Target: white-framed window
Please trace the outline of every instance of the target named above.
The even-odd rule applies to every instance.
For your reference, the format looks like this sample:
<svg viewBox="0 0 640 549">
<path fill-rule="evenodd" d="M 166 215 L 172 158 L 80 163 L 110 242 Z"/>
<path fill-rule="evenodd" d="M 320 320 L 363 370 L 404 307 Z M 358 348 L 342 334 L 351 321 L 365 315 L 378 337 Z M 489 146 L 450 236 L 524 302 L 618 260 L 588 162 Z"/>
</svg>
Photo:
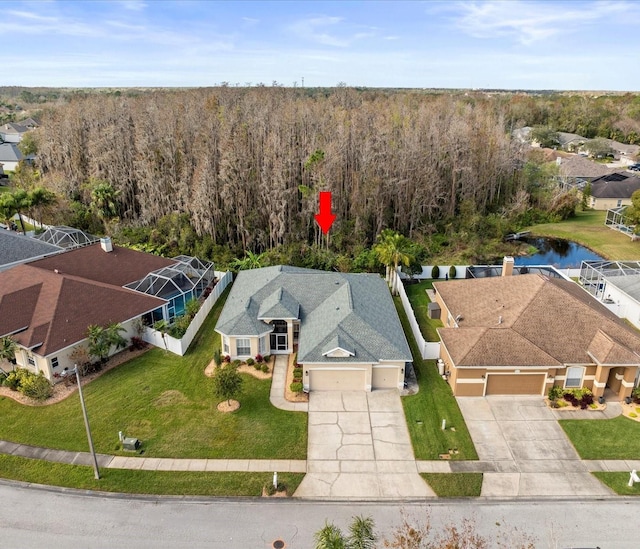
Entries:
<svg viewBox="0 0 640 549">
<path fill-rule="evenodd" d="M 32 355 L 28 355 L 27 357 L 28 363 L 29 365 L 34 366 L 35 366 L 35 360 L 33 356 Z"/>
<path fill-rule="evenodd" d="M 619 199 L 617 201 L 617 207 L 621 207 L 622 203 L 622 201 L 623 200 Z"/>
<path fill-rule="evenodd" d="M 247 356 L 251 354 L 250 343 L 250 338 L 237 338 L 236 341 L 237 356 Z"/>
<path fill-rule="evenodd" d="M 52 368 L 55 368 L 59 366 L 58 358 L 57 357 L 53 357 L 51 360 L 51 364 Z"/>
<path fill-rule="evenodd" d="M 582 382 L 584 371 L 584 367 L 568 367 L 566 373 L 565 388 L 579 388 L 582 386 Z"/>
<path fill-rule="evenodd" d="M 226 356 L 227 355 L 230 353 L 229 344 L 229 340 L 227 336 L 223 336 L 222 340 L 223 342 L 223 352 Z"/>
<path fill-rule="evenodd" d="M 259 348 L 258 350 L 259 354 L 265 354 L 266 350 L 266 336 L 262 336 L 259 340 Z"/>
</svg>

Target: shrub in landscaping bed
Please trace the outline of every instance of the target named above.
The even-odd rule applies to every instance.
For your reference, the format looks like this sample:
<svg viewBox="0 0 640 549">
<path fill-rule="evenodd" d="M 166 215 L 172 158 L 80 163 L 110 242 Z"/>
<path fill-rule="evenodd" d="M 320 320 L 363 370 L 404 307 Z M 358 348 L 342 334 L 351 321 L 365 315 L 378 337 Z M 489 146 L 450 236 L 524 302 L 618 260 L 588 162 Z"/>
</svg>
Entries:
<svg viewBox="0 0 640 549">
<path fill-rule="evenodd" d="M 264 357 L 260 354 L 257 354 L 255 357 L 255 361 L 258 363 L 262 363 L 264 361 Z"/>
<path fill-rule="evenodd" d="M 256 363 L 255 362 L 253 358 L 249 358 L 246 360 L 246 364 L 250 366 L 252 366 Z"/>
<path fill-rule="evenodd" d="M 302 392 L 303 388 L 303 386 L 302 382 L 294 382 L 290 384 L 290 390 L 295 393 Z"/>
<path fill-rule="evenodd" d="M 302 378 L 303 370 L 302 368 L 297 367 L 293 369 L 293 374 L 294 378 Z"/>
<path fill-rule="evenodd" d="M 42 373 L 36 375 L 25 369 L 18 368 L 7 376 L 4 382 L 5 386 L 17 391 L 30 398 L 40 401 L 45 400 L 51 396 L 53 390 L 50 382 L 46 379 Z"/>
<path fill-rule="evenodd" d="M 263 363 L 257 362 L 253 365 L 255 369 L 255 370 L 260 371 L 264 365 Z"/>
<path fill-rule="evenodd" d="M 262 372 L 267 373 L 269 373 L 270 370 L 268 365 L 266 363 L 261 366 L 261 368 Z"/>
</svg>

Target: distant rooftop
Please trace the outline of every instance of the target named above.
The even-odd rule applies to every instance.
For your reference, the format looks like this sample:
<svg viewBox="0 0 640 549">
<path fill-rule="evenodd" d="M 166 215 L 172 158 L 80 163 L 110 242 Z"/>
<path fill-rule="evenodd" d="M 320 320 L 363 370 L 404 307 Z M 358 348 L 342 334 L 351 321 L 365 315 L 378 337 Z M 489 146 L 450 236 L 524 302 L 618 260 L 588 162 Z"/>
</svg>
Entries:
<svg viewBox="0 0 640 549">
<path fill-rule="evenodd" d="M 63 251 L 60 247 L 39 241 L 33 238 L 8 230 L 0 229 L 0 271 L 4 270 L 14 265 L 43 257 L 50 254 L 54 254 Z"/>
</svg>

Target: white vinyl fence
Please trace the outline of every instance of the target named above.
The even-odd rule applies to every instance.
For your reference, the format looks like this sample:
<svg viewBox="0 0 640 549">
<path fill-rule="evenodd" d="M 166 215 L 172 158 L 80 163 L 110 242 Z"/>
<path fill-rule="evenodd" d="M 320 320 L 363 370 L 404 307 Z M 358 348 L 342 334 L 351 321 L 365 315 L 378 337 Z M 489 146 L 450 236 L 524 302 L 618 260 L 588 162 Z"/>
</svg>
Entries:
<svg viewBox="0 0 640 549">
<path fill-rule="evenodd" d="M 232 282 L 233 276 L 230 271 L 224 272 L 215 271 L 215 275 L 219 280 L 211 293 L 204 302 L 181 339 L 177 339 L 167 334 L 163 334 L 159 331 L 155 330 L 151 327 L 145 327 L 142 337 L 143 340 L 159 348 L 164 348 L 173 353 L 182 356 L 185 354 L 200 328 L 219 297 L 228 285 Z"/>
<path fill-rule="evenodd" d="M 440 355 L 440 342 L 427 342 L 422 335 L 420 329 L 403 284 L 399 284 L 398 290 L 413 333 L 414 337 L 419 348 L 423 359 L 437 359 Z"/>
</svg>

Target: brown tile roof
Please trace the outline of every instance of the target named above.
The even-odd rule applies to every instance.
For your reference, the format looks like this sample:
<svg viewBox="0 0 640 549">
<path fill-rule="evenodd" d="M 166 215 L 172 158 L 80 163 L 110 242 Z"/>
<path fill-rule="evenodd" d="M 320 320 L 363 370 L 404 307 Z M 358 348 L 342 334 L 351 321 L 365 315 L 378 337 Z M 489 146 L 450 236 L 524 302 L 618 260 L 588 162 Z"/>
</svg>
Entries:
<svg viewBox="0 0 640 549">
<path fill-rule="evenodd" d="M 559 364 L 582 364 L 594 362 L 588 351 L 607 360 L 607 364 L 640 364 L 640 337 L 589 294 L 572 282 L 532 274 L 513 277 L 502 277 L 468 280 L 455 280 L 444 283 L 434 283 L 434 287 L 441 296 L 453 316 L 462 315 L 458 328 L 443 328 L 437 329 L 454 362 L 466 366 L 551 366 Z M 595 338 L 600 330 L 613 342 L 609 348 L 604 348 L 600 337 Z"/>
<path fill-rule="evenodd" d="M 27 329 L 12 336 L 18 343 L 28 348 L 38 345 L 35 351 L 42 356 L 50 355 L 85 338 L 87 327 L 92 324 L 105 325 L 114 322 L 124 322 L 163 305 L 166 301 L 117 286 L 38 268 L 28 263 L 0 273 L 0 337 L 28 325 Z M 29 297 L 18 303 L 17 296 Z"/>
<path fill-rule="evenodd" d="M 601 330 L 599 330 L 594 337 L 588 349 L 589 355 L 593 357 L 596 363 L 607 365 L 610 364 L 638 364 L 638 356 L 634 353 L 614 340 Z"/>
<path fill-rule="evenodd" d="M 99 243 L 73 250 L 57 255 L 30 263 L 31 266 L 52 271 L 57 270 L 63 274 L 70 274 L 86 279 L 113 285 L 120 286 L 142 279 L 150 272 L 167 266 L 176 265 L 173 260 L 134 250 L 113 246 L 113 251 L 108 253 L 103 251 Z"/>
</svg>

